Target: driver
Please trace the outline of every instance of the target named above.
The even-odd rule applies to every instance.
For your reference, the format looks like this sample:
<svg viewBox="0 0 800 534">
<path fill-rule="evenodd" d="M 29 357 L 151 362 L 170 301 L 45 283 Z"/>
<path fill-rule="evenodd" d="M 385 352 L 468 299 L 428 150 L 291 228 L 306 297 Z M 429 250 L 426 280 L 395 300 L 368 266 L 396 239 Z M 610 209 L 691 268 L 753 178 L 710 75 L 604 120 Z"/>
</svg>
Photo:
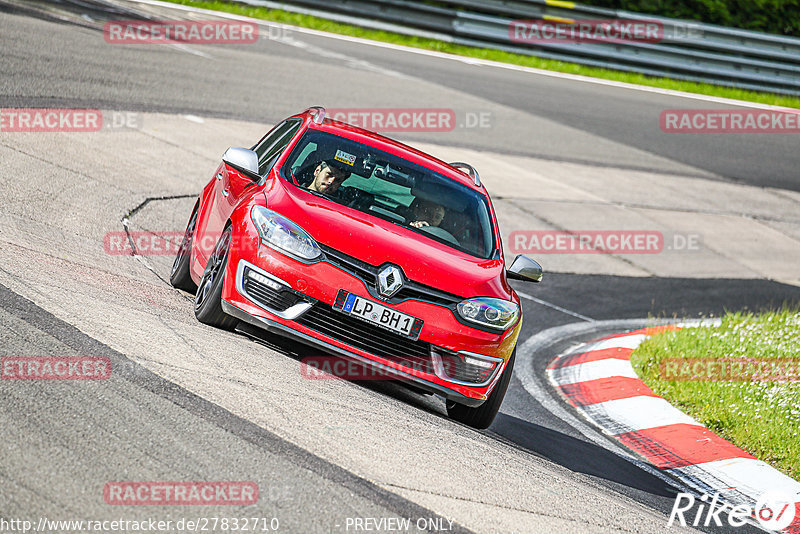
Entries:
<svg viewBox="0 0 800 534">
<path fill-rule="evenodd" d="M 323 160 L 317 166 L 313 172 L 313 179 L 308 189 L 327 195 L 333 195 L 342 183 L 350 176 L 350 172 L 343 169 L 336 165 L 334 165 L 327 161 Z"/>
<path fill-rule="evenodd" d="M 411 220 L 408 224 L 413 227 L 420 228 L 427 226 L 431 226 L 438 227 L 444 218 L 446 211 L 444 206 L 432 201 L 415 198 L 411 206 L 412 215 Z"/>
</svg>

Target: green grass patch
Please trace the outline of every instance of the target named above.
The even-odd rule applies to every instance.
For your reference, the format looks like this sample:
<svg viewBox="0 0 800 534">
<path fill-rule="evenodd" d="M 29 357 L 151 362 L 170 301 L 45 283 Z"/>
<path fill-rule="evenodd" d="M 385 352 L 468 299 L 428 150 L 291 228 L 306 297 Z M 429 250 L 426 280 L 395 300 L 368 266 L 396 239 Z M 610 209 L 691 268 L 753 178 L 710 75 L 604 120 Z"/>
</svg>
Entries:
<svg viewBox="0 0 800 534">
<path fill-rule="evenodd" d="M 593 77 L 634 84 L 786 107 L 800 108 L 800 98 L 666 78 L 645 76 L 641 74 L 606 69 L 483 48 L 459 45 L 433 39 L 422 38 L 345 24 L 321 18 L 273 9 L 217 0 L 166 0 L 173 3 L 229 13 L 323 31 L 429 50 L 541 69 Z"/>
<path fill-rule="evenodd" d="M 777 312 L 767 312 L 759 315 L 736 313 L 723 316 L 721 326 L 715 327 L 689 328 L 657 335 L 647 340 L 634 351 L 631 362 L 637 373 L 652 390 L 726 439 L 795 479 L 800 481 L 800 382 L 797 375 L 800 362 L 800 309 L 787 309 Z M 789 369 L 793 369 L 794 380 L 751 380 L 747 381 L 695 380 L 665 380 L 662 363 L 679 358 L 678 366 L 698 360 L 728 361 L 737 376 L 749 376 L 763 372 L 751 361 L 791 360 Z M 766 375 L 786 377 L 790 374 L 768 371 Z M 693 369 L 708 369 L 706 361 Z M 711 374 L 721 376 L 719 371 Z"/>
</svg>

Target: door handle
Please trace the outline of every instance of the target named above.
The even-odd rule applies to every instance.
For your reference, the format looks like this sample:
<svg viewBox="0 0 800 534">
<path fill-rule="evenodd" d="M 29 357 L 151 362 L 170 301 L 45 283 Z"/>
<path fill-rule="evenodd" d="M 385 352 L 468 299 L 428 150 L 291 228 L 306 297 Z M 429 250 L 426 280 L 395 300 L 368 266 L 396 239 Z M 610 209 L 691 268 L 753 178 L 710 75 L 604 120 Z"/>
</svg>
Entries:
<svg viewBox="0 0 800 534">
<path fill-rule="evenodd" d="M 224 197 L 228 197 L 230 193 L 231 192 L 227 189 L 224 189 L 223 188 L 222 193 Z"/>
<path fill-rule="evenodd" d="M 217 180 L 221 180 L 223 176 L 221 171 L 217 173 L 216 178 Z"/>
</svg>

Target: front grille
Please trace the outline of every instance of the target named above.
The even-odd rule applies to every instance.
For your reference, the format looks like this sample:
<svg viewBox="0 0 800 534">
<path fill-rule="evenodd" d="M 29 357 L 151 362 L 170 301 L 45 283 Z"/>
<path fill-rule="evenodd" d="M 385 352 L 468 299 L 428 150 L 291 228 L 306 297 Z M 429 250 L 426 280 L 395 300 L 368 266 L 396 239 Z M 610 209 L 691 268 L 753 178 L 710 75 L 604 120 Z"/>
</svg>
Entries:
<svg viewBox="0 0 800 534">
<path fill-rule="evenodd" d="M 430 343 L 411 339 L 365 322 L 341 312 L 335 311 L 328 305 L 321 303 L 317 303 L 297 320 L 298 323 L 346 344 L 403 366 L 427 373 L 434 374 L 433 366 L 430 354 Z"/>
<path fill-rule="evenodd" d="M 439 348 L 435 349 L 441 359 L 444 372 L 450 379 L 471 384 L 480 384 L 485 382 L 491 378 L 499 363 L 489 369 L 466 363 L 461 355 L 456 353 Z"/>
<path fill-rule="evenodd" d="M 343 253 L 330 247 L 319 244 L 325 255 L 327 260 L 344 270 L 363 279 L 374 287 L 376 283 L 378 267 L 373 266 L 368 263 Z"/>
<path fill-rule="evenodd" d="M 461 302 L 464 298 L 407 279 L 404 286 L 390 299 L 386 299 L 379 295 L 377 288 L 377 275 L 379 268 L 368 263 L 343 253 L 330 247 L 320 244 L 327 260 L 347 272 L 363 280 L 371 294 L 375 297 L 388 302 L 394 304 L 410 299 L 430 302 L 449 307 Z"/>
<path fill-rule="evenodd" d="M 242 284 L 245 291 L 249 297 L 261 306 L 276 311 L 284 311 L 302 300 L 301 297 L 288 288 L 281 290 L 277 290 L 250 277 L 252 270 L 247 267 L 244 272 Z"/>
<path fill-rule="evenodd" d="M 409 282 L 393 296 L 399 301 L 409 299 L 434 302 L 448 307 L 457 304 L 463 300 L 463 298 L 451 295 L 417 283 Z"/>
</svg>

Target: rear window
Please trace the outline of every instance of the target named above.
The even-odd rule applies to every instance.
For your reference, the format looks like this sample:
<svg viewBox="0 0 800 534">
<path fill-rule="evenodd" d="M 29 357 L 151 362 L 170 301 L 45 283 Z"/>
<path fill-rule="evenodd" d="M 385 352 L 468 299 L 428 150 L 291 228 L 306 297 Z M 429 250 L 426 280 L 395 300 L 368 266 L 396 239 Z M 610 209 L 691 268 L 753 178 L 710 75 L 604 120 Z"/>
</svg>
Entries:
<svg viewBox="0 0 800 534">
<path fill-rule="evenodd" d="M 332 201 L 404 227 L 459 250 L 484 259 L 491 257 L 495 249 L 493 228 L 486 197 L 468 187 L 431 170 L 393 155 L 355 141 L 317 130 L 309 130 L 297 144 L 281 169 L 283 177 L 295 185 Z"/>
</svg>

